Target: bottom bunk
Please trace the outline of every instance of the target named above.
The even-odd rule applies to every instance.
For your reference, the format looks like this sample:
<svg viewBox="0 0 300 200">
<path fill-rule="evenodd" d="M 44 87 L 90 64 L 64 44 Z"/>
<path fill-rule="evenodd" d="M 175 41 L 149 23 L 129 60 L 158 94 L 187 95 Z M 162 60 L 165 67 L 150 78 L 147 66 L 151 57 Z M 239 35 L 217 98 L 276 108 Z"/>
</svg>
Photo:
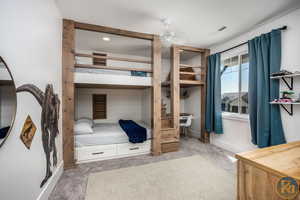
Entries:
<svg viewBox="0 0 300 200">
<path fill-rule="evenodd" d="M 75 156 L 78 164 L 79 163 L 119 158 L 144 154 L 149 154 L 151 150 L 151 129 L 141 122 L 136 123 L 146 130 L 146 137 L 144 142 L 137 143 L 133 143 L 129 142 L 130 139 L 120 125 L 115 123 L 102 123 L 94 124 L 85 119 L 86 123 L 82 123 L 80 120 L 76 122 L 75 127 Z M 89 123 L 91 125 L 86 125 Z"/>
</svg>

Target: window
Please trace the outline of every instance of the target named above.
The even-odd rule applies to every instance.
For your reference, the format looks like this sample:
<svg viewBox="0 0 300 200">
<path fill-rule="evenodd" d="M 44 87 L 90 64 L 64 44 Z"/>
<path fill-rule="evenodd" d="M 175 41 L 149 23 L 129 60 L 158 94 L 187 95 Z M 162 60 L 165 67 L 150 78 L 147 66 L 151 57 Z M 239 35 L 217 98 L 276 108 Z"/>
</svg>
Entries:
<svg viewBox="0 0 300 200">
<path fill-rule="evenodd" d="M 222 97 L 221 103 L 223 112 L 227 112 L 243 114 L 248 114 L 248 83 L 249 65 L 249 61 L 248 54 L 242 54 L 222 60 L 221 69 L 221 99 Z"/>
<path fill-rule="evenodd" d="M 106 119 L 107 115 L 107 96 L 104 94 L 93 94 L 93 119 Z"/>
</svg>

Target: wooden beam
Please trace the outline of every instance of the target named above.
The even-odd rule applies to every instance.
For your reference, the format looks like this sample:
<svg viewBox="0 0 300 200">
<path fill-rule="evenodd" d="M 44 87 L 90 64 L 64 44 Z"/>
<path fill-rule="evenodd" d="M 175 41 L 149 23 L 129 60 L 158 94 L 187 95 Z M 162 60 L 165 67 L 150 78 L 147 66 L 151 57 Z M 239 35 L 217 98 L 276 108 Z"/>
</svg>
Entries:
<svg viewBox="0 0 300 200">
<path fill-rule="evenodd" d="M 180 112 L 180 78 L 179 74 L 180 62 L 180 49 L 178 46 L 174 45 L 171 49 L 172 57 L 171 79 L 171 104 L 173 119 L 173 127 L 175 130 L 176 138 L 180 138 L 179 124 L 180 124 L 179 120 Z"/>
<path fill-rule="evenodd" d="M 205 84 L 206 83 L 201 80 L 180 80 L 179 83 L 180 83 L 180 87 L 184 87 L 199 86 L 204 86 Z M 170 81 L 166 81 L 162 83 L 162 86 L 165 87 L 170 87 Z"/>
<path fill-rule="evenodd" d="M 105 26 L 95 25 L 85 23 L 75 22 L 75 28 L 78 29 L 82 30 L 99 32 L 112 34 L 124 36 L 129 37 L 142 39 L 149 40 L 153 40 L 154 36 L 155 35 L 144 33 L 142 33 L 125 30 L 108 27 Z"/>
<path fill-rule="evenodd" d="M 73 86 L 74 80 L 74 66 L 75 62 L 73 53 L 72 52 L 75 47 L 75 32 L 74 21 L 70 20 L 65 20 L 64 18 L 63 23 L 63 37 L 62 44 L 63 48 L 62 57 L 62 80 L 63 84 L 62 91 L 63 94 L 62 99 L 62 106 L 63 114 L 62 112 L 63 135 L 63 152 L 64 168 L 67 169 L 75 167 L 74 150 L 74 133 L 73 129 L 74 125 L 74 84 Z"/>
<path fill-rule="evenodd" d="M 205 82 L 204 82 L 200 80 L 180 80 L 180 85 L 205 85 Z"/>
<path fill-rule="evenodd" d="M 111 70 L 128 71 L 140 71 L 145 72 L 152 73 L 152 70 L 151 69 L 141 68 L 124 67 L 107 66 L 102 65 L 98 65 L 82 64 L 75 64 L 75 67 L 78 68 L 85 68 L 102 69 Z"/>
<path fill-rule="evenodd" d="M 180 71 L 179 73 L 181 74 L 190 75 L 200 75 L 203 73 L 201 72 L 184 72 Z"/>
<path fill-rule="evenodd" d="M 201 66 L 197 66 L 185 64 L 180 64 L 180 67 L 186 68 L 184 67 L 197 68 L 203 68 Z"/>
<path fill-rule="evenodd" d="M 189 51 L 198 52 L 202 53 L 206 51 L 207 49 L 193 47 L 189 46 L 179 45 L 177 46 L 181 49 L 179 50 Z"/>
<path fill-rule="evenodd" d="M 202 87 L 200 91 L 201 101 L 200 108 L 201 106 L 200 111 L 201 116 L 200 118 L 201 132 L 200 141 L 202 141 L 204 143 L 210 143 L 210 136 L 208 132 L 206 132 L 205 127 L 205 117 L 206 99 L 206 87 Z M 209 54 L 210 56 L 210 51 L 208 48 L 201 56 L 201 64 L 204 68 L 205 66 L 205 73 L 201 75 L 201 79 L 205 84 L 206 82 L 207 75 L 208 59 Z"/>
<path fill-rule="evenodd" d="M 151 86 L 146 86 L 130 85 L 117 85 L 101 84 L 92 84 L 80 83 L 76 83 L 75 86 L 77 88 L 93 88 L 110 89 L 142 89 L 151 88 Z"/>
<path fill-rule="evenodd" d="M 153 75 L 152 79 L 153 83 L 152 82 L 153 88 L 152 103 L 153 129 L 152 150 L 152 154 L 155 155 L 159 155 L 162 153 L 161 144 L 161 64 L 162 60 L 161 55 L 161 42 L 159 36 L 154 36 L 154 38 L 152 44 L 152 49 L 153 71 Z"/>
<path fill-rule="evenodd" d="M 110 56 L 100 56 L 88 54 L 79 53 L 75 53 L 75 56 L 81 57 L 98 58 L 102 59 L 115 60 L 129 62 L 144 63 L 148 64 L 152 64 L 152 61 L 145 60 L 139 59 L 125 58 Z"/>
</svg>

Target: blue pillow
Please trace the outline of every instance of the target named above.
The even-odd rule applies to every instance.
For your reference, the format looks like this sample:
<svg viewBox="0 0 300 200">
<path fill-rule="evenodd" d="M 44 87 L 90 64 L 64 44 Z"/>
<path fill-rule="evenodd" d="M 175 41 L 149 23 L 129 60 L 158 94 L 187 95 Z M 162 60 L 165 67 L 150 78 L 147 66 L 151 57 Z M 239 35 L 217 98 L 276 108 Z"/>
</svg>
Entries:
<svg viewBox="0 0 300 200">
<path fill-rule="evenodd" d="M 147 72 L 137 71 L 131 71 L 131 76 L 138 76 L 143 77 L 147 77 Z"/>
</svg>

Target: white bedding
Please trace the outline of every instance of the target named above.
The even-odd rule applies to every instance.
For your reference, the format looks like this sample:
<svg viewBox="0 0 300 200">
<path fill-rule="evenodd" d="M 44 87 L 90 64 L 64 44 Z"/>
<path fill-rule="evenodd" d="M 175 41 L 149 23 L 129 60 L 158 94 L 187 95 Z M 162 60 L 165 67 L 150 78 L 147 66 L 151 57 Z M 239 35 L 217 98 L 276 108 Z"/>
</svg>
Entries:
<svg viewBox="0 0 300 200">
<path fill-rule="evenodd" d="M 76 83 L 93 84 L 114 85 L 132 85 L 147 86 L 151 86 L 152 84 L 152 77 L 148 76 L 148 77 L 133 76 L 132 77 L 130 72 L 114 70 L 89 69 L 80 69 L 80 68 L 75 70 L 75 74 L 74 81 Z"/>
<path fill-rule="evenodd" d="M 76 147 L 99 145 L 113 144 L 128 143 L 129 139 L 125 132 L 122 129 L 119 124 L 103 123 L 99 124 L 96 124 L 93 129 L 94 133 L 92 134 L 79 135 L 75 135 L 75 143 Z M 138 124 L 147 129 L 147 139 L 151 139 L 152 136 L 151 129 L 144 124 L 139 122 L 137 122 Z"/>
</svg>

